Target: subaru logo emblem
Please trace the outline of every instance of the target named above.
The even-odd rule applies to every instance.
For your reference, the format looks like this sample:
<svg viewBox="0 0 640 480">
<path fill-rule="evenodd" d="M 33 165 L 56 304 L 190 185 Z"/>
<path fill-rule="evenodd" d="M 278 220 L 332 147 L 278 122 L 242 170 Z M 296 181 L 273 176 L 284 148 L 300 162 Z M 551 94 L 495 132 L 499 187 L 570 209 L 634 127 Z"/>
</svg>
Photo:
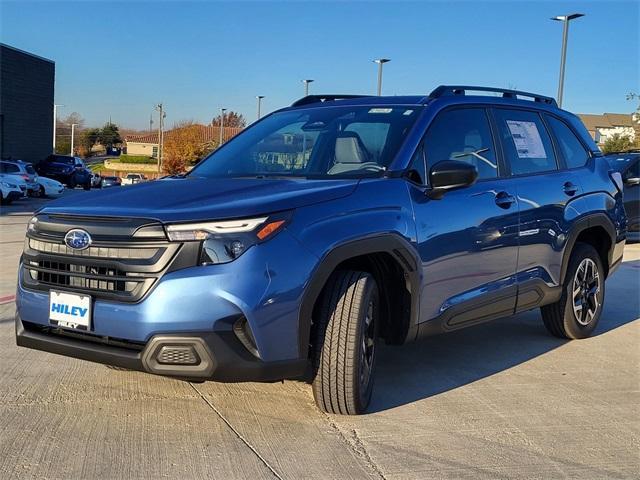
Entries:
<svg viewBox="0 0 640 480">
<path fill-rule="evenodd" d="M 88 232 L 81 229 L 73 229 L 68 231 L 64 238 L 65 244 L 72 249 L 77 250 L 83 250 L 87 248 L 91 245 L 92 241 L 91 237 Z"/>
</svg>

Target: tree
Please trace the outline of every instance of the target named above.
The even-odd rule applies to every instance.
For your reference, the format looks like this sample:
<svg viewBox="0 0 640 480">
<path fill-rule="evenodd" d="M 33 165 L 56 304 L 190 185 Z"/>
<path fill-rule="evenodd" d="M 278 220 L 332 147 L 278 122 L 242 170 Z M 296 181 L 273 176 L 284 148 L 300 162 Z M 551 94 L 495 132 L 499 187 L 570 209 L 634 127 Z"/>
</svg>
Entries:
<svg viewBox="0 0 640 480">
<path fill-rule="evenodd" d="M 112 147 L 114 145 L 122 143 L 122 139 L 120 135 L 118 127 L 115 123 L 107 122 L 101 130 L 98 136 L 98 142 L 106 148 Z"/>
<path fill-rule="evenodd" d="M 185 171 L 187 166 L 194 164 L 212 148 L 202 140 L 202 126 L 189 121 L 177 123 L 176 127 L 167 133 L 164 142 L 162 165 L 163 171 L 168 174 L 173 175 L 181 173 Z"/>
<path fill-rule="evenodd" d="M 603 153 L 607 154 L 611 153 L 628 151 L 633 147 L 633 143 L 630 137 L 618 134 L 614 134 L 609 138 L 605 141 L 602 149 Z"/>
<path fill-rule="evenodd" d="M 79 151 L 80 155 L 87 156 L 91 153 L 93 147 L 97 142 L 100 135 L 100 129 L 96 128 L 91 128 L 83 130 L 80 134 L 79 147 Z"/>
<path fill-rule="evenodd" d="M 224 113 L 224 127 L 235 127 L 244 128 L 246 125 L 246 121 L 243 115 L 233 111 Z M 220 126 L 221 115 L 219 115 L 212 120 L 212 126 Z"/>
<path fill-rule="evenodd" d="M 75 130 L 76 140 L 77 136 L 83 128 L 85 122 L 82 116 L 77 112 L 73 112 L 65 117 L 59 118 L 56 121 L 56 153 L 67 155 L 71 152 L 71 124 L 76 124 Z M 74 140 L 75 146 L 77 146 L 77 141 Z"/>
</svg>

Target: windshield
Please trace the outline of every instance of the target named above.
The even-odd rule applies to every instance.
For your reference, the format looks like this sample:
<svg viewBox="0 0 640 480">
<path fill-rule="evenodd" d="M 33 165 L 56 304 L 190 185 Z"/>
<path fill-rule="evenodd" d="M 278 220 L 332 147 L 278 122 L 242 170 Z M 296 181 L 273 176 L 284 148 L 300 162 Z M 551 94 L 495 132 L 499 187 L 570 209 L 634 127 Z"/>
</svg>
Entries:
<svg viewBox="0 0 640 480">
<path fill-rule="evenodd" d="M 192 171 L 192 175 L 211 177 L 276 176 L 331 177 L 358 177 L 378 175 L 388 168 L 408 132 L 418 116 L 420 106 L 390 106 L 380 107 L 362 106 L 340 106 L 315 108 L 275 113 L 246 130 L 200 162 Z"/>
</svg>

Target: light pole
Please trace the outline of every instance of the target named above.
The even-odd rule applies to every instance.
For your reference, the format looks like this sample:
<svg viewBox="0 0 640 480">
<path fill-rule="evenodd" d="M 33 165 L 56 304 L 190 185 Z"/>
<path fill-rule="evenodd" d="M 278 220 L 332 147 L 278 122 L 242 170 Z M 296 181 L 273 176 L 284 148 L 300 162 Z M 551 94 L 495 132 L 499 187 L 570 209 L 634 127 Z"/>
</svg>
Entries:
<svg viewBox="0 0 640 480">
<path fill-rule="evenodd" d="M 53 153 L 55 154 L 56 144 L 56 140 L 57 108 L 59 107 L 63 107 L 66 105 L 60 104 L 54 104 L 53 107 Z"/>
<path fill-rule="evenodd" d="M 305 79 L 301 81 L 304 85 L 304 88 L 305 96 L 308 96 L 309 94 L 309 84 L 315 81 L 312 79 Z"/>
<path fill-rule="evenodd" d="M 74 156 L 74 139 L 75 127 L 78 125 L 74 123 L 72 123 L 71 126 L 71 141 L 70 152 L 70 156 Z"/>
<path fill-rule="evenodd" d="M 381 58 L 373 60 L 373 62 L 378 64 L 378 72 L 377 91 L 377 95 L 381 97 L 382 85 L 382 81 L 383 65 L 392 60 L 385 58 Z"/>
<path fill-rule="evenodd" d="M 158 164 L 157 171 L 159 175 L 161 172 L 162 159 L 163 149 L 163 136 L 164 132 L 163 131 L 164 119 L 166 116 L 162 102 L 155 106 L 155 110 L 159 112 L 159 117 L 158 140 Z"/>
<path fill-rule="evenodd" d="M 261 103 L 263 98 L 265 98 L 265 96 L 263 95 L 258 95 L 257 97 L 256 95 L 257 103 L 257 119 L 259 120 L 261 117 Z"/>
<path fill-rule="evenodd" d="M 224 118 L 224 115 L 226 111 L 226 108 L 221 108 L 220 110 L 221 112 L 219 141 L 219 145 L 218 147 L 219 149 L 223 142 Z"/>
<path fill-rule="evenodd" d="M 562 45 L 560 66 L 560 70 L 558 90 L 557 98 L 558 106 L 562 107 L 566 59 L 566 55 L 568 36 L 569 22 L 574 19 L 584 16 L 585 14 L 577 13 L 567 15 L 563 15 L 550 18 L 555 21 L 559 21 L 563 22 L 563 30 Z"/>
</svg>

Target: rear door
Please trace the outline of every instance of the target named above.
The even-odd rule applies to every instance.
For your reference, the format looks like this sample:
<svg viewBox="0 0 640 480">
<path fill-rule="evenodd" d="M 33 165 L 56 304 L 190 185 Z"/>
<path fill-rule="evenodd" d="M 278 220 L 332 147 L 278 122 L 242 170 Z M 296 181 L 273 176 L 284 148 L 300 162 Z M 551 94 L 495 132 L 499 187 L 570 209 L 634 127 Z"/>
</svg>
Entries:
<svg viewBox="0 0 640 480">
<path fill-rule="evenodd" d="M 437 329 L 442 324 L 446 330 L 513 314 L 517 290 L 515 279 L 517 259 L 518 204 L 515 192 L 508 189 L 500 175 L 495 145 L 486 109 L 482 107 L 457 107 L 440 112 L 428 128 L 421 146 L 416 153 L 408 176 L 417 230 L 418 248 L 422 263 L 421 321 L 439 318 L 433 324 Z M 473 186 L 447 192 L 439 201 L 425 196 L 426 173 L 436 162 L 452 159 L 471 163 L 478 169 L 479 179 Z"/>
<path fill-rule="evenodd" d="M 567 209 L 568 203 L 581 195 L 579 166 L 574 169 L 566 169 L 560 146 L 556 149 L 547 125 L 539 112 L 533 110 L 500 108 L 493 108 L 493 114 L 502 150 L 513 188 L 517 193 L 520 208 L 518 274 L 518 297 L 517 312 L 537 307 L 544 298 L 547 288 L 559 284 L 564 245 L 573 218 L 580 214 L 579 210 L 571 211 Z M 583 151 L 582 166 L 586 163 L 587 154 Z"/>
</svg>

